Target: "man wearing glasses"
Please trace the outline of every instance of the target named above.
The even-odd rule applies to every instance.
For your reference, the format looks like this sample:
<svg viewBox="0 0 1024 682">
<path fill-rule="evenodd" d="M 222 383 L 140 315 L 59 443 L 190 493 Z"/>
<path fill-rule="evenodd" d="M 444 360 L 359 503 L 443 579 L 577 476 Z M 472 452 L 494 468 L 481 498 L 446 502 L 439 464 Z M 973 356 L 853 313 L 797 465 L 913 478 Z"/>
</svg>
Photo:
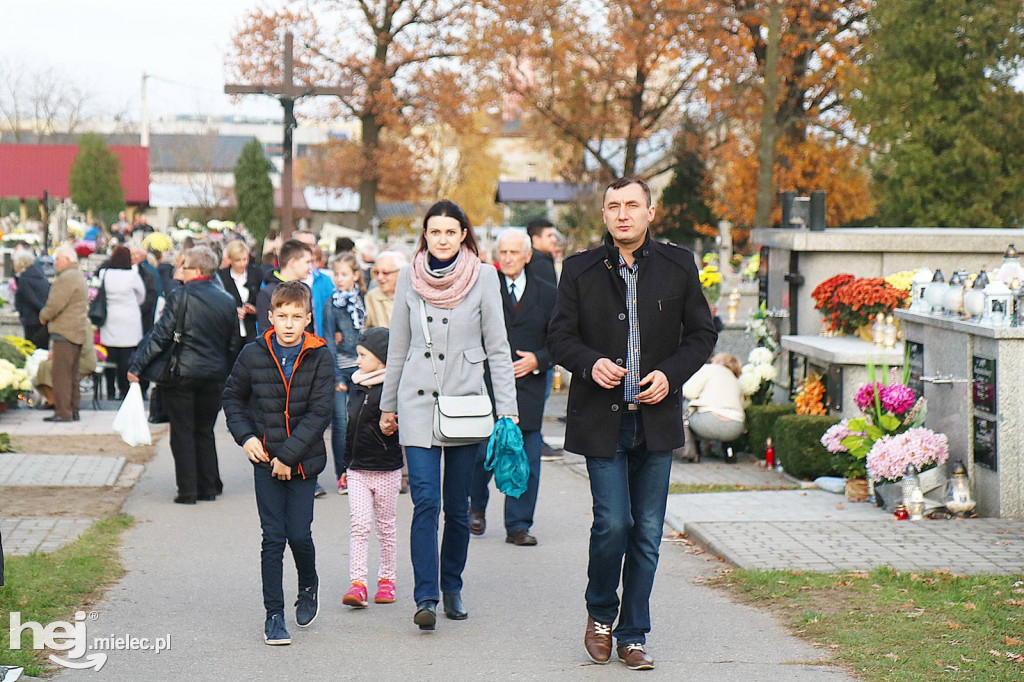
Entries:
<svg viewBox="0 0 1024 682">
<path fill-rule="evenodd" d="M 372 274 L 378 283 L 378 287 L 371 290 L 367 293 L 365 299 L 366 315 L 365 324 L 366 328 L 375 327 L 389 327 L 393 308 L 395 291 L 397 283 L 398 273 L 407 263 L 405 256 L 399 252 L 385 251 L 378 255 L 372 270 Z"/>
</svg>

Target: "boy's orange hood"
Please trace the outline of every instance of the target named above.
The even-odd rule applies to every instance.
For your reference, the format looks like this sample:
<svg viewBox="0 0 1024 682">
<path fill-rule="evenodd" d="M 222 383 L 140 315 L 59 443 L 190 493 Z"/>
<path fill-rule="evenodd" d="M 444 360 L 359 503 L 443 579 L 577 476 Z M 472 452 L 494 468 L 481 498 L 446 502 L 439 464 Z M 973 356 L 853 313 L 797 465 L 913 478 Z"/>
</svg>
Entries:
<svg viewBox="0 0 1024 682">
<path fill-rule="evenodd" d="M 304 331 L 303 334 L 303 339 L 299 353 L 303 350 L 319 347 L 326 345 L 325 341 L 321 338 Z M 273 354 L 271 337 L 274 335 L 275 331 L 272 326 L 264 332 L 263 337 L 268 349 Z"/>
</svg>

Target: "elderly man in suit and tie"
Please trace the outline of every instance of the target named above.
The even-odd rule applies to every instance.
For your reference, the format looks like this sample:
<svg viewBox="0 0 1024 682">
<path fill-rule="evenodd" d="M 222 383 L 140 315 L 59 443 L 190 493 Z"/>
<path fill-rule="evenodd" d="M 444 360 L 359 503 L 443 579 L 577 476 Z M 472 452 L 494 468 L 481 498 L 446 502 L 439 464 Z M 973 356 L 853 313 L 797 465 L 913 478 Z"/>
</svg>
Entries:
<svg viewBox="0 0 1024 682">
<path fill-rule="evenodd" d="M 528 273 L 526 267 L 532 256 L 531 239 L 524 230 L 508 229 L 500 234 L 497 241 L 499 276 L 507 334 L 512 355 L 518 400 L 520 425 L 530 468 L 527 489 L 518 499 L 506 496 L 504 510 L 506 542 L 519 546 L 535 546 L 538 540 L 530 534 L 538 492 L 541 461 L 541 427 L 545 402 L 546 373 L 552 364 L 545 342 L 557 292 L 553 284 Z M 488 487 L 492 474 L 483 468 L 487 442 L 481 444 L 470 494 L 470 531 L 476 535 L 482 535 L 486 529 L 485 514 L 488 499 Z"/>
</svg>

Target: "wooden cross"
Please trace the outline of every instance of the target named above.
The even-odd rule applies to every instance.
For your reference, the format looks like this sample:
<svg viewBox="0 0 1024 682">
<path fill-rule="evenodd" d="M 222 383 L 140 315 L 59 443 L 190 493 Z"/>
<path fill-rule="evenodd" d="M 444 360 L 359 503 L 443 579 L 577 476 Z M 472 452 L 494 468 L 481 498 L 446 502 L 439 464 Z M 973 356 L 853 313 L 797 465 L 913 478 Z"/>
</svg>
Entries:
<svg viewBox="0 0 1024 682">
<path fill-rule="evenodd" d="M 224 92 L 231 95 L 254 94 L 275 96 L 281 103 L 284 108 L 284 124 L 283 165 L 281 185 L 282 201 L 281 232 L 284 239 L 288 239 L 292 231 L 292 159 L 293 155 L 292 130 L 297 126 L 294 114 L 294 105 L 297 99 L 308 96 L 329 95 L 343 97 L 352 94 L 351 88 L 305 86 L 293 81 L 293 34 L 286 31 L 284 43 L 284 64 L 282 82 L 275 84 L 263 84 L 245 85 L 225 84 Z"/>
</svg>

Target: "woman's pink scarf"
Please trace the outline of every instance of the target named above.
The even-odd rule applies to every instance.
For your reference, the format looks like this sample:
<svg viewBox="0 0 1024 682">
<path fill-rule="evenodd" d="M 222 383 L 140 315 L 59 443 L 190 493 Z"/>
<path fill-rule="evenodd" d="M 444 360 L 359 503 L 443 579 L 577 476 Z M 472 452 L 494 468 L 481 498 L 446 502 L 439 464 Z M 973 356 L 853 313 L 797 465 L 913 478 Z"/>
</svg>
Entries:
<svg viewBox="0 0 1024 682">
<path fill-rule="evenodd" d="M 434 276 L 428 271 L 426 250 L 418 251 L 413 258 L 411 274 L 412 285 L 417 294 L 433 307 L 449 310 L 456 308 L 463 300 L 478 279 L 481 262 L 469 249 L 462 246 L 452 270 L 441 277 Z"/>
</svg>

